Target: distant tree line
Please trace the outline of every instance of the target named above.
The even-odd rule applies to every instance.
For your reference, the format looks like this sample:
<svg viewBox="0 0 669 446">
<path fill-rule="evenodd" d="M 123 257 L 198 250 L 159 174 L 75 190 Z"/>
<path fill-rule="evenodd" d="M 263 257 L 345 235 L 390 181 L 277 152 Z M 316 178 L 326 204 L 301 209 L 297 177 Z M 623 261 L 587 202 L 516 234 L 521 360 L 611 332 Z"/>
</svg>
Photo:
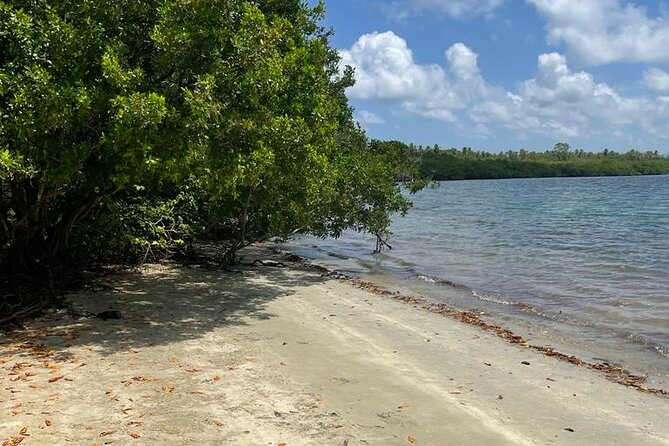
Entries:
<svg viewBox="0 0 669 446">
<path fill-rule="evenodd" d="M 572 149 L 567 143 L 556 143 L 553 149 L 543 152 L 529 151 L 524 149 L 495 153 L 475 150 L 469 147 L 458 149 L 452 148 L 446 149 L 435 145 L 431 147 L 418 146 L 411 144 L 407 145 L 409 151 L 415 159 L 420 160 L 420 169 L 422 174 L 429 178 L 436 180 L 491 179 L 516 178 L 554 177 L 605 176 L 620 176 L 669 174 L 669 157 L 661 155 L 658 151 L 642 151 L 633 150 L 623 153 L 607 150 L 600 152 L 588 152 L 578 149 Z"/>
</svg>

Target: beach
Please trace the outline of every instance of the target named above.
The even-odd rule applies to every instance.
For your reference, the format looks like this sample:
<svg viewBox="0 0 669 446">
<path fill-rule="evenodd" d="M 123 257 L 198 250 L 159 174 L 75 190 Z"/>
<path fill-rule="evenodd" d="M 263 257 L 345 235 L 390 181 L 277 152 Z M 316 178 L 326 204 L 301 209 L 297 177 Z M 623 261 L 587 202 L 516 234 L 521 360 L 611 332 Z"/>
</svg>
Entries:
<svg viewBox="0 0 669 446">
<path fill-rule="evenodd" d="M 337 239 L 319 239 L 315 237 L 295 237 L 282 246 L 286 249 L 350 276 L 359 278 L 408 294 L 447 304 L 449 308 L 485 312 L 490 322 L 500 324 L 529 339 L 592 362 L 608 362 L 647 376 L 647 384 L 669 390 L 669 256 L 669 177 L 612 177 L 608 178 L 549 178 L 541 179 L 447 182 L 412 196 L 413 208 L 406 217 L 393 219 L 390 249 L 373 254 L 373 239 L 364 233 L 348 232 Z"/>
<path fill-rule="evenodd" d="M 429 311 L 417 301 L 403 301 L 328 275 L 324 270 L 278 259 L 283 263 L 247 265 L 223 271 L 165 263 L 143 267 L 139 272 L 120 272 L 105 277 L 94 287 L 68 296 L 73 312 L 85 317 L 73 318 L 65 310 L 51 312 L 0 338 L 0 439 L 7 445 L 106 445 L 347 445 L 669 445 L 668 398 L 612 381 L 608 375 L 550 356 L 475 325 Z M 105 310 L 119 311 L 123 318 L 105 320 L 90 316 Z M 244 255 L 250 259 L 269 257 L 269 252 L 255 248 Z"/>
</svg>

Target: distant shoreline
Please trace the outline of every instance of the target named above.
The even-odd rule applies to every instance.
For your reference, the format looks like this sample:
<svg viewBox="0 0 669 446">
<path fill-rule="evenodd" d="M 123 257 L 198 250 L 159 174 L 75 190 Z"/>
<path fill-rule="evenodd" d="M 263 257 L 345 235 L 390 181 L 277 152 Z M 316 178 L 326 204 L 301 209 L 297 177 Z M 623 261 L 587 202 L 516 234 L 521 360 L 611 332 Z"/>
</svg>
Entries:
<svg viewBox="0 0 669 446">
<path fill-rule="evenodd" d="M 654 177 L 669 176 L 669 172 L 665 173 L 651 173 L 608 175 L 590 175 L 558 176 L 528 176 L 493 178 L 461 178 L 439 179 L 432 178 L 432 181 L 441 182 L 473 181 L 488 180 L 516 180 L 539 179 L 571 179 L 602 178 L 616 178 L 627 177 L 631 178 L 646 177 Z"/>
<path fill-rule="evenodd" d="M 419 165 L 422 175 L 435 180 L 470 179 L 494 179 L 517 178 L 624 176 L 649 175 L 660 175 L 669 174 L 669 156 L 662 154 L 657 150 L 643 152 L 636 150 L 620 153 L 606 149 L 601 152 L 588 152 L 581 149 L 573 149 L 566 143 L 556 143 L 553 149 L 543 152 L 529 151 L 524 149 L 493 153 L 477 150 L 465 146 L 461 149 L 423 146 L 395 142 L 395 144 L 404 144 L 405 149 Z"/>
</svg>

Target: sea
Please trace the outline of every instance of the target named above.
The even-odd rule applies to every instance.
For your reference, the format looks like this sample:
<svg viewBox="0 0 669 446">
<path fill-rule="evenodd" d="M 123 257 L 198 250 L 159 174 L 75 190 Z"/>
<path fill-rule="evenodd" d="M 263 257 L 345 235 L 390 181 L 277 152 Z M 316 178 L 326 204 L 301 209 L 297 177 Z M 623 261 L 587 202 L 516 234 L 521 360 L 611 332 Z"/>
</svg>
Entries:
<svg viewBox="0 0 669 446">
<path fill-rule="evenodd" d="M 647 386 L 669 390 L 669 176 L 483 180 L 442 182 L 409 197 L 414 205 L 406 217 L 394 217 L 389 245 L 393 248 L 374 254 L 375 236 L 350 232 L 337 239 L 299 237 L 284 243 L 284 248 L 344 274 L 370 281 L 387 288 L 449 305 L 455 309 L 480 312 L 485 320 L 502 325 L 538 344 L 594 362 L 607 362 L 647 376 Z"/>
</svg>

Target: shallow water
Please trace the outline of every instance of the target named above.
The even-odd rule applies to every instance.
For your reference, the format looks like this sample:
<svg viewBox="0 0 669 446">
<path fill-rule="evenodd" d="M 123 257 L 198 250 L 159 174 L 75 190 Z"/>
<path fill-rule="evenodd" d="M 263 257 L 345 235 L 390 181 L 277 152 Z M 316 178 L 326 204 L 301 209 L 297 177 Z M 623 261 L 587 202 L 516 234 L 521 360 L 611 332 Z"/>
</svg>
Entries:
<svg viewBox="0 0 669 446">
<path fill-rule="evenodd" d="M 441 183 L 437 188 L 425 190 L 413 197 L 414 207 L 407 217 L 394 219 L 392 249 L 373 255 L 374 237 L 350 233 L 338 240 L 322 240 L 306 237 L 290 241 L 285 247 L 346 273 L 449 304 L 460 309 L 475 309 L 535 340 L 587 358 L 620 364 L 638 372 L 648 373 L 650 384 L 667 388 L 669 379 L 669 176 L 629 177 L 492 180 Z"/>
</svg>

